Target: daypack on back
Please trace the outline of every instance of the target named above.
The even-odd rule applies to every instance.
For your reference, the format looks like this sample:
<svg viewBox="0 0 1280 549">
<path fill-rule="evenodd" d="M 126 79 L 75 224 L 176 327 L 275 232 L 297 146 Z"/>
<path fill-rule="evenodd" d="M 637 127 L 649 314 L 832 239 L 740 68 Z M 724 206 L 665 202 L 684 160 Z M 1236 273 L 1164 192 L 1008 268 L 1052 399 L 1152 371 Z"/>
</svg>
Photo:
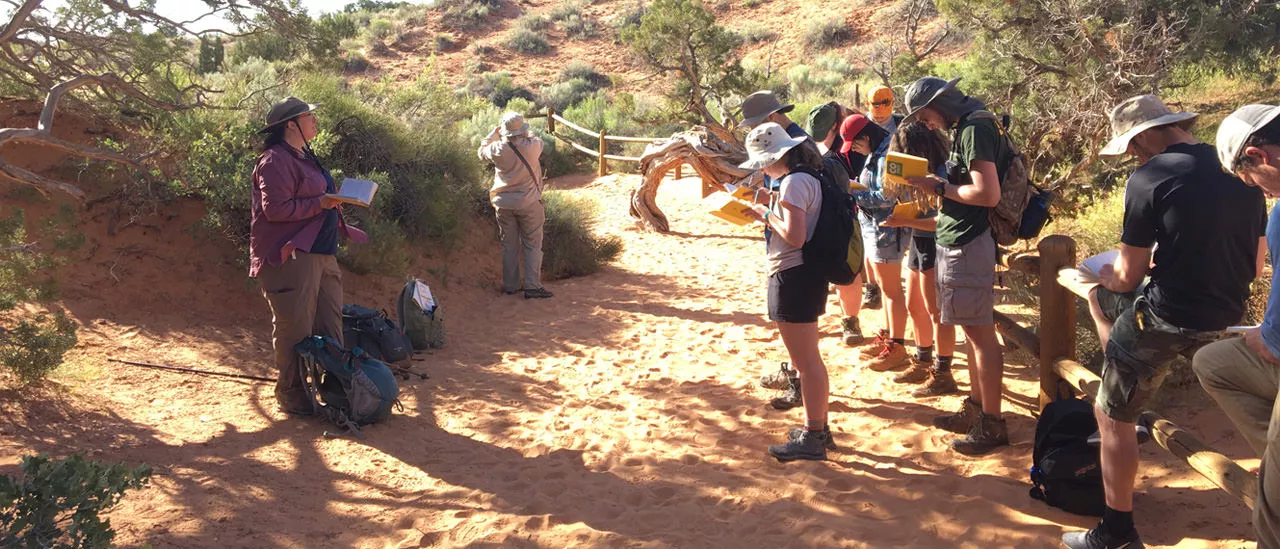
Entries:
<svg viewBox="0 0 1280 549">
<path fill-rule="evenodd" d="M 411 279 L 404 287 L 398 299 L 397 312 L 402 326 L 414 349 L 419 350 L 443 347 L 445 340 L 445 329 L 443 312 L 431 293 L 427 285 L 418 279 Z"/>
<path fill-rule="evenodd" d="M 347 348 L 354 349 L 358 347 L 373 358 L 390 363 L 407 359 L 412 351 L 411 344 L 403 330 L 387 317 L 385 312 L 353 304 L 346 304 L 342 309 L 344 342 Z"/>
<path fill-rule="evenodd" d="M 1084 400 L 1069 398 L 1052 402 L 1045 406 L 1037 422 L 1033 452 L 1033 466 L 1030 472 L 1032 486 L 1030 496 L 1053 506 L 1075 514 L 1090 516 L 1102 516 L 1105 505 L 1105 497 L 1098 448 L 1088 443 L 1088 437 L 1098 429 L 1092 405 Z"/>
<path fill-rule="evenodd" d="M 393 374 L 388 366 L 360 351 L 347 351 L 333 338 L 321 336 L 308 336 L 293 347 L 299 356 L 299 367 L 316 415 L 326 419 L 361 436 L 358 426 L 380 422 L 388 418 L 394 406 L 398 406 L 398 385 Z"/>
<path fill-rule="evenodd" d="M 818 180 L 821 192 L 821 203 L 819 217 L 812 237 L 806 241 L 802 248 L 803 263 L 815 265 L 828 283 L 839 285 L 851 284 L 863 268 L 863 244 L 859 225 L 855 219 L 854 201 L 848 190 L 836 185 L 825 173 L 802 168 L 797 172 L 806 173 Z"/>
<path fill-rule="evenodd" d="M 1001 193 L 1000 199 L 996 206 L 990 209 L 989 220 L 992 235 L 999 245 L 1011 245 L 1019 239 L 1035 238 L 1049 219 L 1048 207 L 1053 195 L 1031 184 L 1026 157 L 1013 143 L 999 119 L 992 112 L 980 110 L 969 114 L 968 119 L 988 119 L 992 121 L 1009 149 L 1012 156 L 1009 166 L 1001 179 L 1000 189 Z"/>
</svg>

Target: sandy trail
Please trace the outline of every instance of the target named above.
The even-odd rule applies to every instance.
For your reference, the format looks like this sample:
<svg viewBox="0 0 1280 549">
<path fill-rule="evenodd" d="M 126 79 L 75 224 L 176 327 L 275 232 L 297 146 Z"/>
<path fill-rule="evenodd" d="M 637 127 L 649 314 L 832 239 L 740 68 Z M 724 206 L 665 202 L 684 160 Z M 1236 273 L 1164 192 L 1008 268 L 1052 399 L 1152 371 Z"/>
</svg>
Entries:
<svg viewBox="0 0 1280 549">
<path fill-rule="evenodd" d="M 626 248 L 619 263 L 594 276 L 549 284 L 554 300 L 528 300 L 498 295 L 498 256 L 491 225 L 480 222 L 459 253 L 422 258 L 416 265 L 448 308 L 449 345 L 413 362 L 432 379 L 402 383 L 403 414 L 366 430 L 366 439 L 324 438 L 319 423 L 282 419 L 266 385 L 195 377 L 107 364 L 108 356 L 268 375 L 269 319 L 266 305 L 227 251 L 198 243 L 176 229 L 199 215 L 191 204 L 161 228 L 138 227 L 111 238 L 91 233 L 89 250 L 62 276 L 65 304 L 83 325 L 82 343 L 50 389 L 0 392 L 0 473 L 13 473 L 21 454 L 87 452 L 97 459 L 151 463 L 157 471 L 151 487 L 129 495 L 111 517 L 122 544 L 168 547 L 1055 547 L 1063 529 L 1091 526 L 1092 520 L 1057 511 L 1027 497 L 1036 368 L 1023 354 L 1007 353 L 1011 447 L 975 460 L 947 450 L 948 435 L 926 426 L 933 415 L 956 408 L 959 396 L 917 402 L 885 375 L 864 370 L 839 340 L 834 298 L 823 321 L 822 348 L 832 372 L 831 422 L 841 447 L 827 462 L 780 464 L 764 452 L 801 420 L 800 411 L 778 412 L 766 406 L 773 393 L 754 386 L 757 376 L 786 357 L 764 314 L 763 248 L 756 229 L 733 227 L 702 213 L 696 179 L 669 182 L 659 195 L 675 235 L 635 231 L 623 199 L 636 178 L 612 176 L 560 182 L 600 204 L 600 231 L 622 235 Z M 1136 518 L 1149 546 L 1252 548 L 1248 510 L 1152 444 L 1144 447 Z M 1250 452 L 1198 386 L 1169 391 L 1161 411 L 1234 458 Z M 347 275 L 348 301 L 389 308 L 401 280 Z M 866 330 L 880 326 L 880 311 L 863 311 Z"/>
</svg>

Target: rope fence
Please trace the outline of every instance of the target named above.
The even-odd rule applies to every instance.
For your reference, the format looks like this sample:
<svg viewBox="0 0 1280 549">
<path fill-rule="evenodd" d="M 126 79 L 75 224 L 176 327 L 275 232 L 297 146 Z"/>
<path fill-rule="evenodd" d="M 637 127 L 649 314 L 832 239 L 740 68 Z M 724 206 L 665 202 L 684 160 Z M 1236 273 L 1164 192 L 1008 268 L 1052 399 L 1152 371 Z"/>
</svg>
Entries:
<svg viewBox="0 0 1280 549">
<path fill-rule="evenodd" d="M 597 175 L 602 177 L 608 174 L 608 161 L 631 162 L 640 163 L 641 157 L 607 154 L 608 142 L 641 143 L 650 144 L 665 141 L 664 137 L 641 137 L 613 136 L 588 129 L 565 118 L 556 113 L 552 107 L 547 107 L 546 112 L 541 112 L 525 115 L 526 119 L 539 118 L 547 118 L 547 132 L 554 137 L 568 144 L 577 150 L 591 156 L 598 161 L 598 170 Z M 556 132 L 557 123 L 598 140 L 598 149 L 593 150 Z M 676 171 L 676 179 L 681 177 L 681 171 L 678 165 Z"/>
</svg>

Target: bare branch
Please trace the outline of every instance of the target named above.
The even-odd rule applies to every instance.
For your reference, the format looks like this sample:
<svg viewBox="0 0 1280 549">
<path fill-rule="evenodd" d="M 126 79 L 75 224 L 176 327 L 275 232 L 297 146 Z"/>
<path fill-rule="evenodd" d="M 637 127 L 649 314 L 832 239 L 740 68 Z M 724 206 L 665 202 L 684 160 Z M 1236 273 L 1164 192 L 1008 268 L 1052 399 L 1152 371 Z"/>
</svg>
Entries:
<svg viewBox="0 0 1280 549">
<path fill-rule="evenodd" d="M 33 11 L 40 6 L 42 0 L 25 0 L 23 4 L 15 11 L 9 22 L 0 32 L 0 44 L 6 43 L 12 39 L 22 27 Z"/>
</svg>

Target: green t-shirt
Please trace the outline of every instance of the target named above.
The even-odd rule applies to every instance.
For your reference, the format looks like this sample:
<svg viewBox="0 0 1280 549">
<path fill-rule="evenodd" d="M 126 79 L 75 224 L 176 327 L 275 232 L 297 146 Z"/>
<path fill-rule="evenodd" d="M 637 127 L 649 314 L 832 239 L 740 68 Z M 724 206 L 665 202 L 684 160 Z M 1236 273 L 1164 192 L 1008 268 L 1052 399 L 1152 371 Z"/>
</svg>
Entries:
<svg viewBox="0 0 1280 549">
<path fill-rule="evenodd" d="M 972 160 L 985 160 L 995 163 L 999 177 L 1002 181 L 1012 159 L 1007 143 L 993 120 L 985 118 L 966 118 L 961 119 L 956 131 L 950 159 L 954 167 L 948 175 L 959 172 L 959 177 L 950 177 L 950 182 L 959 185 L 973 184 L 969 171 Z M 943 197 L 937 224 L 937 244 L 943 246 L 953 248 L 966 244 L 989 229 L 989 208 L 962 203 Z"/>
</svg>

